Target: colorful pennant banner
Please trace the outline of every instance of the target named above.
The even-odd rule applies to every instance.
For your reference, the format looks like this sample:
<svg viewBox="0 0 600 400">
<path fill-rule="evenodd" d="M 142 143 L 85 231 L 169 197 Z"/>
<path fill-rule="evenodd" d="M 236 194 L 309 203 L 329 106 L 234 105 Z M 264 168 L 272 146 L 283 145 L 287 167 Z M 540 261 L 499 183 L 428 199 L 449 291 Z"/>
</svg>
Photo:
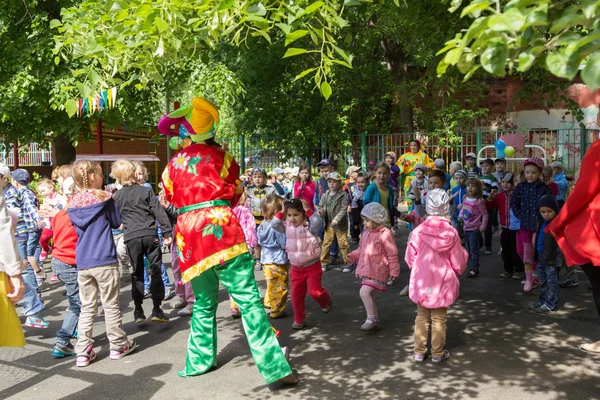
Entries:
<svg viewBox="0 0 600 400">
<path fill-rule="evenodd" d="M 91 114 L 96 111 L 101 112 L 105 109 L 110 109 L 114 108 L 116 104 L 117 94 L 117 88 L 113 86 L 113 88 L 103 91 L 87 98 L 81 98 L 76 100 L 77 106 L 77 116 L 81 116 Z"/>
</svg>

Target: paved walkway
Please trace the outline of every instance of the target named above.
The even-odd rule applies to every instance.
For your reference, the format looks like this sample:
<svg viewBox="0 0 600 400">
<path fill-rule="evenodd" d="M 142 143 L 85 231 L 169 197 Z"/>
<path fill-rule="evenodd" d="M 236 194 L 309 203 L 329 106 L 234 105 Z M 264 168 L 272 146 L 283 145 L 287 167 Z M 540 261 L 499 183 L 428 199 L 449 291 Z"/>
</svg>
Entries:
<svg viewBox="0 0 600 400">
<path fill-rule="evenodd" d="M 324 285 L 335 294 L 332 313 L 324 314 L 311 299 L 307 299 L 307 328 L 301 331 L 291 331 L 292 317 L 274 321 L 274 326 L 282 332 L 280 341 L 292 349 L 291 362 L 301 381 L 296 387 L 273 391 L 266 387 L 253 363 L 240 321 L 229 318 L 226 291 L 221 291 L 218 319 L 219 344 L 218 369 L 200 377 L 180 378 L 175 373 L 184 366 L 189 318 L 178 318 L 167 302 L 165 309 L 172 319 L 168 325 L 134 324 L 129 286 L 122 293 L 125 331 L 140 344 L 139 351 L 119 361 L 108 360 L 108 347 L 102 319 L 95 323 L 98 359 L 86 368 L 75 368 L 74 358 L 55 360 L 49 354 L 67 302 L 60 285 L 45 284 L 46 315 L 51 327 L 45 331 L 26 328 L 27 346 L 23 349 L 0 349 L 0 399 L 183 399 L 213 398 L 222 399 L 254 398 L 325 399 L 411 398 L 418 399 L 600 399 L 600 358 L 589 355 L 577 349 L 580 343 L 600 339 L 599 322 L 585 276 L 580 270 L 581 285 L 577 288 L 561 290 L 561 310 L 551 315 L 538 315 L 528 310 L 527 305 L 536 299 L 536 293 L 524 294 L 518 281 L 497 277 L 502 271 L 500 257 L 495 254 L 481 257 L 481 275 L 476 279 L 461 278 L 461 296 L 449 313 L 447 347 L 453 354 L 451 359 L 439 366 L 427 361 L 419 366 L 411 360 L 413 324 L 417 308 L 408 298 L 397 296 L 409 274 L 404 264 L 399 282 L 377 298 L 382 330 L 370 334 L 360 331 L 364 310 L 358 294 L 358 279 L 335 268 L 324 275 Z M 397 240 L 402 255 L 407 236 L 405 231 Z M 258 272 L 259 283 L 264 289 L 264 280 Z M 147 315 L 152 306 L 147 300 Z M 495 252 L 499 245 L 496 237 Z"/>
</svg>

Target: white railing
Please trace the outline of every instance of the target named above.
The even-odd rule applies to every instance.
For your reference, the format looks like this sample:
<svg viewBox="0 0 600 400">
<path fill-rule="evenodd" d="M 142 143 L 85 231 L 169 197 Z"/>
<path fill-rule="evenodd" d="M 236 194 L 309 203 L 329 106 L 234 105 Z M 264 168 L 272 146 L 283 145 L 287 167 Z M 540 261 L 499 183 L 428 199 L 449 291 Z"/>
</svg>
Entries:
<svg viewBox="0 0 600 400">
<path fill-rule="evenodd" d="M 52 161 L 52 143 L 48 143 L 48 148 L 44 149 L 39 143 L 31 143 L 29 144 L 19 146 L 19 158 L 18 162 L 19 166 L 34 166 L 51 165 Z M 0 162 L 4 163 L 9 166 L 14 166 L 14 156 L 13 145 L 8 145 L 8 153 L 4 146 L 0 146 Z"/>
</svg>

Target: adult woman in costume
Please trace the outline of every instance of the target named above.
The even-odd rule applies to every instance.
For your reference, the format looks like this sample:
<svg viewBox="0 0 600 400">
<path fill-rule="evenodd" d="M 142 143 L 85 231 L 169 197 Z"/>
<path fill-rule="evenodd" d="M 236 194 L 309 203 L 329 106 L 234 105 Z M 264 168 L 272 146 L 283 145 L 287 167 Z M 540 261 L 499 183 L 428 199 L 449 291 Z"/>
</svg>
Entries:
<svg viewBox="0 0 600 400">
<path fill-rule="evenodd" d="M 297 382 L 264 312 L 254 275 L 253 260 L 249 253 L 241 226 L 232 209 L 243 192 L 243 187 L 239 178 L 239 167 L 230 153 L 224 150 L 214 141 L 215 131 L 219 122 L 219 113 L 213 104 L 203 98 L 194 98 L 191 105 L 185 106 L 163 117 L 158 124 L 159 131 L 165 135 L 189 137 L 192 144 L 180 150 L 170 161 L 162 176 L 166 199 L 180 210 L 174 234 L 182 277 L 182 283 L 191 282 L 195 297 L 185 370 L 179 372 L 179 376 L 192 376 L 204 373 L 217 365 L 217 344 L 216 313 L 218 302 L 219 283 L 222 283 L 241 310 L 244 327 L 251 351 L 260 373 L 267 384 L 279 381 L 286 384 L 293 384 Z M 180 133 L 171 129 L 172 125 L 180 125 Z"/>
<path fill-rule="evenodd" d="M 401 184 L 404 189 L 404 197 L 409 193 L 412 180 L 415 178 L 415 171 L 414 167 L 418 164 L 422 164 L 429 168 L 433 168 L 434 164 L 433 162 L 426 153 L 424 153 L 425 148 L 418 139 L 411 139 L 408 143 L 409 147 L 409 151 L 405 153 L 398 159 L 397 164 L 401 172 Z"/>
</svg>

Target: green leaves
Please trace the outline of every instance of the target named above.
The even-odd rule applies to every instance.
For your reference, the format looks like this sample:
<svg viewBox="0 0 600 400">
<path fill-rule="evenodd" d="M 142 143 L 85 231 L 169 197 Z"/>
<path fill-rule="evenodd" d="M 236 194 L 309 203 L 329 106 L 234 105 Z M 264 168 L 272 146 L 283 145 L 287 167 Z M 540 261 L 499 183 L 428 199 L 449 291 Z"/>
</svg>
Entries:
<svg viewBox="0 0 600 400">
<path fill-rule="evenodd" d="M 250 14 L 254 14 L 263 17 L 267 15 L 267 11 L 263 4 L 261 2 L 251 5 L 246 9 L 246 13 Z"/>
<path fill-rule="evenodd" d="M 77 112 L 78 105 L 77 104 L 74 99 L 68 99 L 65 104 L 65 108 L 69 117 L 73 117 Z"/>
<path fill-rule="evenodd" d="M 159 33 L 161 33 L 161 34 L 168 29 L 169 29 L 169 25 L 168 24 L 165 20 L 160 17 L 157 16 L 154 20 L 154 23 L 158 29 Z"/>
<path fill-rule="evenodd" d="M 508 55 L 508 49 L 505 42 L 501 39 L 491 39 L 486 50 L 481 54 L 481 66 L 488 72 L 497 76 L 504 77 L 506 73 L 505 68 Z"/>
<path fill-rule="evenodd" d="M 325 81 L 321 83 L 320 89 L 322 94 L 326 101 L 327 100 L 330 98 L 330 97 L 332 93 L 332 89 L 330 85 L 327 81 Z"/>
<path fill-rule="evenodd" d="M 566 52 L 563 47 L 560 49 L 547 55 L 546 60 L 546 67 L 555 76 L 571 80 L 577 75 L 579 63 L 576 57 L 574 57 Z"/>
<path fill-rule="evenodd" d="M 307 51 L 306 49 L 298 48 L 288 48 L 286 52 L 283 57 L 284 58 L 286 58 L 298 55 L 307 53 Z"/>
<path fill-rule="evenodd" d="M 309 34 L 309 30 L 297 30 L 295 31 L 290 33 L 286 35 L 285 43 L 285 47 L 286 46 L 295 41 Z"/>
<path fill-rule="evenodd" d="M 598 53 L 589 58 L 586 63 L 585 67 L 581 73 L 582 80 L 589 86 L 592 91 L 600 87 L 600 54 Z"/>
<path fill-rule="evenodd" d="M 477 18 L 481 12 L 481 11 L 486 10 L 490 7 L 491 3 L 490 1 L 486 0 L 480 0 L 482 1 L 475 0 L 469 5 L 465 7 L 461 13 L 460 17 L 462 18 L 465 16 L 472 14 L 476 14 Z"/>
</svg>

